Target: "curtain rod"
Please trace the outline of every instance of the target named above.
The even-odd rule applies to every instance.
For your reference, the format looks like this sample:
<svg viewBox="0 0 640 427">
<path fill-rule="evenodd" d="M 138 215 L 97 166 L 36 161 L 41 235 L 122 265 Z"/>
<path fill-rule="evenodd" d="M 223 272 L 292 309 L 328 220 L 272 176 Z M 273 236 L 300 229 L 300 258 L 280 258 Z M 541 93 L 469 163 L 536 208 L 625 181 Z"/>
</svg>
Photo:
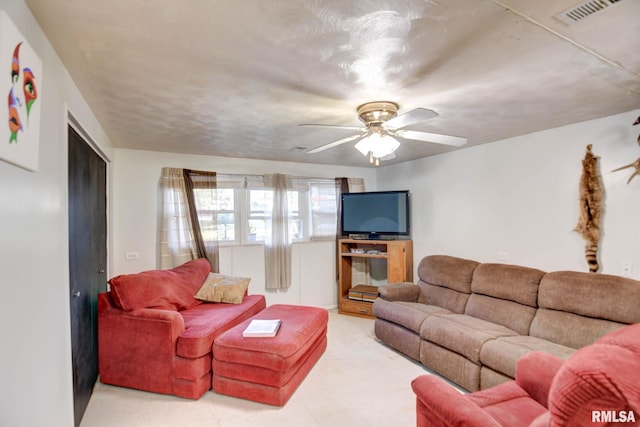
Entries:
<svg viewBox="0 0 640 427">
<path fill-rule="evenodd" d="M 210 173 L 214 173 L 217 175 L 224 175 L 232 177 L 251 178 L 264 178 L 264 176 L 269 174 L 246 174 L 230 173 L 226 173 L 215 171 L 210 171 L 202 170 L 187 168 L 179 168 L 185 170 L 191 170 L 195 172 Z M 327 179 L 334 180 L 342 177 L 318 177 L 298 176 L 283 174 L 284 175 L 291 179 L 306 179 L 310 180 L 315 179 Z"/>
<path fill-rule="evenodd" d="M 235 177 L 256 178 L 264 178 L 264 176 L 270 174 L 244 174 L 230 173 L 216 172 L 217 175 L 223 175 Z M 329 179 L 333 180 L 337 177 L 316 177 L 298 176 L 282 174 L 291 179 L 306 179 L 310 180 L 315 179 Z"/>
</svg>

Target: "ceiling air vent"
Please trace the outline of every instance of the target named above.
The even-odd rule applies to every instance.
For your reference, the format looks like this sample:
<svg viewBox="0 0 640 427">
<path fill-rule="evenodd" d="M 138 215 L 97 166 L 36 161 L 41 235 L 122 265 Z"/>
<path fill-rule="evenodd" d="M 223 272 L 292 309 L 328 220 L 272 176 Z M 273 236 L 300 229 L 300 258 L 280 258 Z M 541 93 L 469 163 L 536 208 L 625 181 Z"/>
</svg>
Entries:
<svg viewBox="0 0 640 427">
<path fill-rule="evenodd" d="M 586 18 L 594 14 L 614 5 L 623 0 L 587 0 L 557 15 L 556 18 L 566 24 L 573 24 Z"/>
<path fill-rule="evenodd" d="M 295 152 L 303 152 L 309 149 L 309 147 L 305 146 L 296 146 L 292 148 L 291 147 L 290 151 Z"/>
</svg>

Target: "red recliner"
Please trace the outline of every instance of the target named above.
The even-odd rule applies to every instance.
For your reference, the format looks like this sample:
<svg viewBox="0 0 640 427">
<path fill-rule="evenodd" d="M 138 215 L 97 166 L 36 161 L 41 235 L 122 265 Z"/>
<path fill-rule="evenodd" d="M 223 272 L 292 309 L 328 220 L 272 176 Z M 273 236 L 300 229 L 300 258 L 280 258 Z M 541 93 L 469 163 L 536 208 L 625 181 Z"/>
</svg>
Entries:
<svg viewBox="0 0 640 427">
<path fill-rule="evenodd" d="M 640 426 L 640 324 L 634 324 L 605 335 L 593 344 L 580 349 L 565 361 L 549 354 L 541 352 L 531 352 L 522 357 L 517 364 L 515 380 L 484 390 L 466 395 L 459 392 L 441 378 L 431 375 L 420 376 L 411 383 L 416 396 L 417 426 L 506 426 L 510 427 L 527 426 L 531 427 L 552 426 Z"/>
</svg>

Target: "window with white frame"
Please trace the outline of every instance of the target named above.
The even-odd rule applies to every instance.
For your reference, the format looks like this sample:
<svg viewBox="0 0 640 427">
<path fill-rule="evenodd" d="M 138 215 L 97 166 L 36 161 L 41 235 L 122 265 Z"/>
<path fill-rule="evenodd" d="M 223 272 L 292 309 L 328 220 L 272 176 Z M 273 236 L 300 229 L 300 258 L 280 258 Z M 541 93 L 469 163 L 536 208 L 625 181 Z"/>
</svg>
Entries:
<svg viewBox="0 0 640 427">
<path fill-rule="evenodd" d="M 222 242 L 233 242 L 238 240 L 239 235 L 240 213 L 237 207 L 237 197 L 235 189 L 231 188 L 220 188 L 216 189 L 200 188 L 194 188 L 194 197 L 198 212 L 198 216 L 203 239 L 204 241 L 215 240 Z"/>
<path fill-rule="evenodd" d="M 273 205 L 273 191 L 264 187 L 261 177 L 245 177 L 217 174 L 217 189 L 199 188 L 194 189 L 194 194 L 204 240 L 218 240 L 220 244 L 264 242 L 269 231 L 268 221 Z M 287 191 L 288 220 L 289 234 L 293 241 L 302 241 L 332 239 L 336 236 L 338 204 L 336 186 L 333 179 L 303 179 L 295 178 L 293 182 L 293 188 Z"/>
<path fill-rule="evenodd" d="M 332 239 L 336 236 L 337 230 L 337 216 L 339 204 L 337 188 L 335 181 L 331 180 L 321 180 L 309 182 L 309 188 L 310 236 L 311 240 Z"/>
<path fill-rule="evenodd" d="M 269 230 L 267 226 L 269 217 L 273 207 L 273 191 L 268 189 L 250 189 L 248 192 L 247 220 L 248 228 L 248 241 L 265 241 Z M 306 237 L 304 216 L 304 193 L 294 190 L 289 190 L 287 193 L 287 201 L 288 215 L 287 219 L 289 231 L 289 235 L 293 241 L 307 240 Z"/>
</svg>

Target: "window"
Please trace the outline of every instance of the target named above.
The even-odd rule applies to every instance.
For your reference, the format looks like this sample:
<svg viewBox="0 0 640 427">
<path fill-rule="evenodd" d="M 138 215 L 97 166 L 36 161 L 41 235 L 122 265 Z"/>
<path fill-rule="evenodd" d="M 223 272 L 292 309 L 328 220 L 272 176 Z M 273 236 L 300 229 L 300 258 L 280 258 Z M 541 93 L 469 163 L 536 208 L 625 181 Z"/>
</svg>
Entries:
<svg viewBox="0 0 640 427">
<path fill-rule="evenodd" d="M 264 242 L 268 236 L 269 228 L 268 222 L 273 206 L 273 191 L 264 188 L 262 177 L 245 177 L 218 174 L 217 179 L 217 189 L 196 186 L 194 193 L 201 230 L 205 241 L 217 240 L 222 244 Z M 292 189 L 287 191 L 288 218 L 289 235 L 293 241 L 304 241 L 336 238 L 338 201 L 335 183 L 333 179 L 294 179 Z"/>
<path fill-rule="evenodd" d="M 212 240 L 225 241 L 236 241 L 239 234 L 238 230 L 239 220 L 239 213 L 237 209 L 236 194 L 235 190 L 230 188 L 215 189 L 203 188 L 194 188 L 194 194 L 203 240 L 208 241 Z"/>
<path fill-rule="evenodd" d="M 267 225 L 268 218 L 273 208 L 273 190 L 253 189 L 249 190 L 248 213 L 248 241 L 265 241 L 268 232 Z M 305 236 L 301 211 L 301 193 L 293 190 L 287 192 L 288 221 L 289 229 L 289 234 L 292 240 L 303 240 Z"/>
<path fill-rule="evenodd" d="M 310 207 L 311 239 L 332 239 L 336 236 L 337 230 L 337 217 L 339 202 L 337 198 L 338 193 L 335 182 L 331 181 L 324 181 L 320 182 L 309 182 L 309 191 L 310 195 L 309 199 Z"/>
</svg>

